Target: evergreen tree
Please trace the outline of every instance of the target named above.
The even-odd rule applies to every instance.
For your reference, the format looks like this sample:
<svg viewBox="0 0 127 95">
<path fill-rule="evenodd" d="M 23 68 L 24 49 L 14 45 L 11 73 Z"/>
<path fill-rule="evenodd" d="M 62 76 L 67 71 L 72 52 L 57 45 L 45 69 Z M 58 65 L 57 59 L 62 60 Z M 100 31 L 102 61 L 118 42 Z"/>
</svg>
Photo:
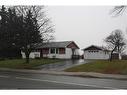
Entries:
<svg viewBox="0 0 127 95">
<path fill-rule="evenodd" d="M 1 50 L 8 55 L 14 53 L 8 53 L 8 51 L 18 50 L 19 51 L 21 50 L 25 52 L 26 58 L 26 63 L 29 63 L 29 56 L 31 52 L 35 47 L 35 44 L 45 41 L 50 41 L 53 36 L 49 35 L 52 34 L 54 30 L 53 29 L 49 22 L 51 21 L 47 18 L 46 17 L 42 11 L 43 7 L 41 6 L 14 6 L 6 8 L 3 5 L 0 11 L 1 20 L 0 21 L 0 43 L 1 45 L 0 50 Z M 15 51 L 14 52 L 15 54 Z"/>
</svg>

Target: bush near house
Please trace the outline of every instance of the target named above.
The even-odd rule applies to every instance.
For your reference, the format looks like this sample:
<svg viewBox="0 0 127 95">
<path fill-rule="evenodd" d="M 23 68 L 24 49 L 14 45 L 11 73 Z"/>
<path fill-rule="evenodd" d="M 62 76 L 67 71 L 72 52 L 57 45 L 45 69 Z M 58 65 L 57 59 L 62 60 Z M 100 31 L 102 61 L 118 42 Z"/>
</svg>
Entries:
<svg viewBox="0 0 127 95">
<path fill-rule="evenodd" d="M 114 60 L 111 62 L 107 60 L 95 60 L 97 61 L 93 61 L 93 62 L 81 65 L 67 69 L 64 71 L 73 72 L 96 72 L 100 73 L 115 74 L 127 74 L 127 60 Z"/>
<path fill-rule="evenodd" d="M 20 69 L 39 69 L 35 67 L 46 64 L 52 64 L 56 62 L 63 61 L 59 59 L 30 59 L 30 63 L 28 64 L 25 63 L 25 59 L 3 59 L 5 60 L 1 60 L 0 63 L 0 68 L 7 68 Z"/>
</svg>

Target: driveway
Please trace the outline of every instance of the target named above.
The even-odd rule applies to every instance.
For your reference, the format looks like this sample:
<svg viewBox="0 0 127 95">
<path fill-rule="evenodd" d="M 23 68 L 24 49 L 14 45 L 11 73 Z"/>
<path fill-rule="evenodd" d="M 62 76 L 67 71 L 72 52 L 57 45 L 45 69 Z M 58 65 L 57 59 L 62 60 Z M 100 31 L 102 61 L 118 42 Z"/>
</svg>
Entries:
<svg viewBox="0 0 127 95">
<path fill-rule="evenodd" d="M 48 64 L 42 65 L 36 68 L 38 68 L 42 70 L 50 70 L 57 71 L 61 71 L 68 68 L 78 65 L 84 64 L 89 62 L 89 60 L 80 59 L 78 60 L 66 60 L 64 61 L 51 64 Z"/>
</svg>

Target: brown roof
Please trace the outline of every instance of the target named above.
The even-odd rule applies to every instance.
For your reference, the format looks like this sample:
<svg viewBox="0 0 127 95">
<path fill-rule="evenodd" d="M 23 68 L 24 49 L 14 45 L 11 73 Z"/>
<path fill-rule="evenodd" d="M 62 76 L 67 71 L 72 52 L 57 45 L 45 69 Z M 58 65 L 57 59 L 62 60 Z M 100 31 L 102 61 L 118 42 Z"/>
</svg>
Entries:
<svg viewBox="0 0 127 95">
<path fill-rule="evenodd" d="M 92 45 L 88 47 L 83 49 L 84 51 L 89 50 L 100 50 L 107 51 L 111 51 L 109 50 L 104 47 L 96 46 L 97 45 Z"/>
<path fill-rule="evenodd" d="M 72 43 L 73 43 L 77 46 L 78 50 L 79 48 L 75 43 L 74 41 L 62 41 L 60 42 L 52 42 L 44 43 L 40 43 L 36 45 L 36 48 L 64 48 L 71 44 Z"/>
</svg>

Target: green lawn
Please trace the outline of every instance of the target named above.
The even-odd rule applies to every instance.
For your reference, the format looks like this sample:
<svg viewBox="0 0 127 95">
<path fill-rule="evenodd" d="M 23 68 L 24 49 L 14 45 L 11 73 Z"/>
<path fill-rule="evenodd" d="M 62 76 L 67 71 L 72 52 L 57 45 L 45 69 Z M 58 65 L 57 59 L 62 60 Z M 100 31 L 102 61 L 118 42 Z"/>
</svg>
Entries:
<svg viewBox="0 0 127 95">
<path fill-rule="evenodd" d="M 120 60 L 122 61 L 116 60 L 112 61 L 112 62 L 104 60 L 95 60 L 97 61 L 93 61 L 93 62 L 81 65 L 67 69 L 64 71 L 73 72 L 97 72 L 101 73 L 116 74 L 127 74 L 127 60 Z"/>
<path fill-rule="evenodd" d="M 25 63 L 25 59 L 9 59 L 11 60 L 7 59 L 6 60 L 0 61 L 0 68 L 9 68 L 22 69 L 36 69 L 34 68 L 40 65 L 46 64 L 53 63 L 61 61 L 62 60 L 56 59 L 30 59 L 30 63 Z"/>
</svg>

